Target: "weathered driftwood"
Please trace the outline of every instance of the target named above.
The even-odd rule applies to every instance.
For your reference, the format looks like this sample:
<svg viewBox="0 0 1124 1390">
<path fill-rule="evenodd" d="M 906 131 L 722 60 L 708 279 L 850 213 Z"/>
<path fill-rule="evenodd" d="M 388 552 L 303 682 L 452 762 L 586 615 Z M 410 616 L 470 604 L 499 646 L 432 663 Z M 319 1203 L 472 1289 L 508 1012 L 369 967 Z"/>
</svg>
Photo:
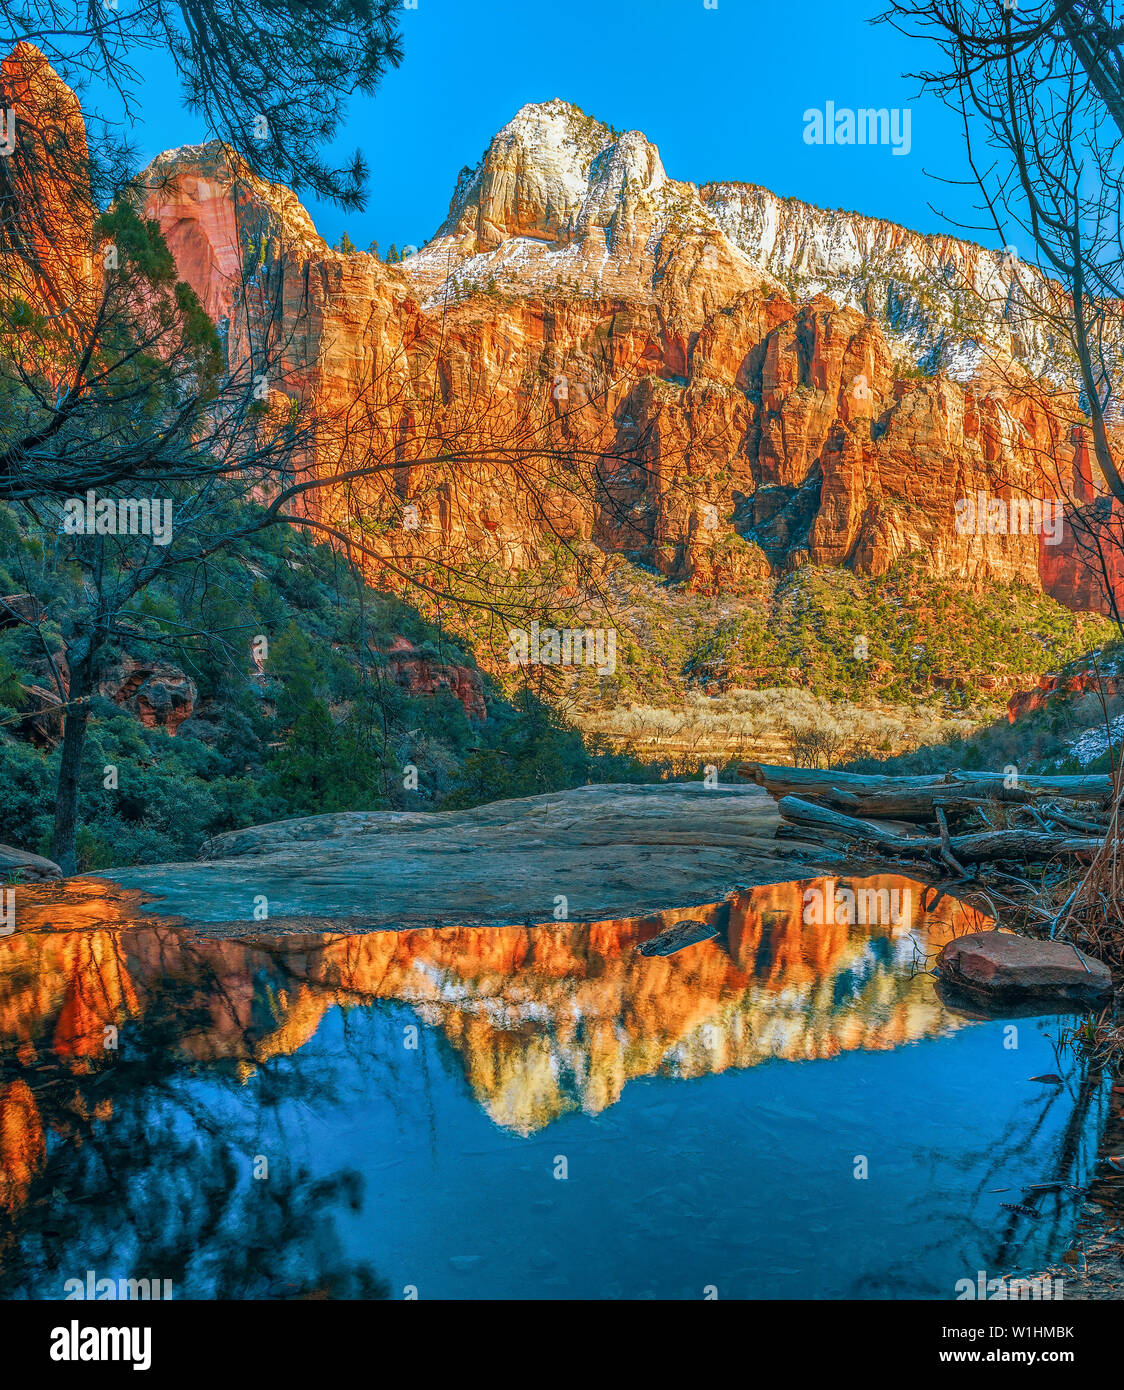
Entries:
<svg viewBox="0 0 1124 1390">
<path fill-rule="evenodd" d="M 1055 821 L 1070 829 L 1082 831 L 1086 833 L 1103 836 L 1108 833 L 1109 825 L 1107 820 L 1102 822 L 1085 819 L 1079 819 L 1062 811 L 1054 805 L 1048 805 L 1041 808 L 1043 814 L 1048 821 Z"/>
<path fill-rule="evenodd" d="M 1108 800 L 1114 793 L 1112 777 L 1107 774 L 1028 774 L 1018 773 L 1018 788 L 1038 796 L 1058 796 L 1081 800 Z M 997 790 L 1002 789 L 1006 778 L 1005 773 L 967 772 L 955 771 L 947 774 L 951 783 L 958 786 L 966 782 L 981 782 Z"/>
<path fill-rule="evenodd" d="M 930 787 L 945 782 L 947 774 L 929 774 L 909 776 L 893 776 L 881 774 L 855 774 L 838 771 L 771 765 L 758 762 L 750 762 L 739 765 L 738 772 L 740 776 L 754 781 L 770 790 L 775 786 L 784 794 L 797 794 L 800 790 L 809 791 L 819 788 L 834 787 L 857 792 L 892 791 L 902 788 Z"/>
<path fill-rule="evenodd" d="M 1107 804 L 1113 792 L 1111 777 L 1101 774 L 1053 776 L 1019 775 L 1017 787 L 1006 787 L 1004 773 L 956 772 L 905 777 L 868 775 L 752 763 L 740 765 L 738 775 L 757 782 L 776 798 L 791 795 L 813 797 L 851 815 L 931 820 L 936 819 L 936 808 L 990 801 L 1024 805 L 1041 797 L 1061 797 Z"/>
<path fill-rule="evenodd" d="M 1024 829 L 1004 829 L 953 835 L 902 835 L 876 823 L 852 817 L 792 795 L 779 799 L 778 809 L 782 817 L 792 825 L 815 830 L 830 836 L 860 841 L 892 854 L 951 856 L 962 863 L 1051 858 L 1059 854 L 1094 854 L 1102 843 L 1098 838 Z"/>
<path fill-rule="evenodd" d="M 930 787 L 913 788 L 905 787 L 896 790 L 867 792 L 838 788 L 828 784 L 822 791 L 809 789 L 803 794 L 812 795 L 838 809 L 858 816 L 887 817 L 911 820 L 933 820 L 938 808 L 969 807 L 994 801 L 1001 801 L 1012 804 L 1024 804 L 1034 801 L 1036 794 L 1018 788 L 992 787 L 985 783 L 948 784 L 943 782 Z"/>
<path fill-rule="evenodd" d="M 953 871 L 962 877 L 966 876 L 965 870 L 952 853 L 950 833 L 946 813 L 943 807 L 939 805 L 936 808 L 936 815 L 941 841 L 941 858 Z"/>
</svg>

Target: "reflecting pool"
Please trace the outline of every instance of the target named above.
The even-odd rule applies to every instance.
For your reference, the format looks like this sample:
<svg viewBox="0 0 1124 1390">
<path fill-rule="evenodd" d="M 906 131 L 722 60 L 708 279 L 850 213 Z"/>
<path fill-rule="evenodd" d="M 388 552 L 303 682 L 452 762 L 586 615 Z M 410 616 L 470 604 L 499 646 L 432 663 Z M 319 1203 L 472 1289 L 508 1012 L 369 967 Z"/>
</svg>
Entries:
<svg viewBox="0 0 1124 1390">
<path fill-rule="evenodd" d="M 957 1280 L 1035 1270 L 1068 1248 L 1104 1121 L 1108 1085 L 1055 1046 L 1064 1018 L 978 1019 L 945 1007 L 927 970 L 948 936 L 989 925 L 975 910 L 918 883 L 890 878 L 767 885 L 714 905 L 635 920 L 525 927 L 271 936 L 254 925 L 243 938 L 216 938 L 101 897 L 98 882 L 23 890 L 22 931 L 0 940 L 0 1297 L 63 1298 L 69 1280 L 170 1279 L 174 1297 L 777 1298 L 954 1298 Z M 703 919 L 717 935 L 667 957 L 637 949 L 681 918 Z M 838 908 L 848 884 L 911 910 L 870 915 Z"/>
</svg>

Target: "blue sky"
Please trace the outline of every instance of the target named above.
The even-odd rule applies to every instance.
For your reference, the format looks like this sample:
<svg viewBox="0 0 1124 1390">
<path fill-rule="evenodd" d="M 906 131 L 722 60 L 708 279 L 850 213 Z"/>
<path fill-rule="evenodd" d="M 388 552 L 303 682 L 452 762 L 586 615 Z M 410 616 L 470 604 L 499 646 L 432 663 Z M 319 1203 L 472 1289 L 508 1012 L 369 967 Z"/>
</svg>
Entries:
<svg viewBox="0 0 1124 1390">
<path fill-rule="evenodd" d="M 371 169 L 367 209 L 354 214 L 306 200 L 320 231 L 333 242 L 345 228 L 357 245 L 424 243 L 442 221 L 460 167 L 477 162 L 492 137 L 524 103 L 562 97 L 620 129 L 640 129 L 659 147 L 669 176 L 699 183 L 724 179 L 753 182 L 818 204 L 882 216 L 924 232 L 951 230 L 929 205 L 964 224 L 979 224 L 972 189 L 939 182 L 967 177 L 961 135 L 953 116 L 902 74 L 933 61 L 929 46 L 867 22 L 882 0 L 807 0 L 777 4 L 762 0 L 721 0 L 711 9 L 701 0 L 491 0 L 416 0 L 417 8 L 401 12 L 405 60 L 373 97 L 353 100 L 339 150 L 363 149 Z M 913 149 L 903 158 L 886 147 L 808 146 L 803 139 L 803 111 L 831 100 L 839 107 L 910 108 Z M 144 58 L 143 122 L 132 133 L 143 155 L 206 137 L 201 124 L 183 111 L 167 60 Z M 995 236 L 979 230 L 972 238 L 998 246 Z"/>
</svg>

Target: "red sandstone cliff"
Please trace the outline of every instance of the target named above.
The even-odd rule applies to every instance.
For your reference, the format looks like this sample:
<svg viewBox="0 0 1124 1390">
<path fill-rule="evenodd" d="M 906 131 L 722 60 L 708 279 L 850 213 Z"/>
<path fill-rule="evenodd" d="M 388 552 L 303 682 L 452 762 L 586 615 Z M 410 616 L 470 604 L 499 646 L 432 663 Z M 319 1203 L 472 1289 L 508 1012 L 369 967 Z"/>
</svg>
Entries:
<svg viewBox="0 0 1124 1390">
<path fill-rule="evenodd" d="M 386 654 L 387 664 L 396 682 L 414 695 L 430 695 L 442 690 L 450 690 L 461 703 L 469 717 L 482 721 L 488 717 L 481 673 L 477 669 L 453 663 L 442 662 L 419 652 L 406 638 L 398 637 Z"/>
<path fill-rule="evenodd" d="M 33 307 L 54 315 L 86 311 L 95 290 L 93 226 L 95 211 L 89 189 L 85 127 L 79 102 L 39 50 L 29 43 L 19 43 L 0 63 L 0 107 L 14 114 L 11 151 L 0 158 L 0 282 L 8 294 L 23 296 Z"/>
<path fill-rule="evenodd" d="M 451 563 L 483 580 L 548 561 L 562 546 L 596 564 L 598 551 L 635 553 L 668 576 L 715 593 L 807 560 L 879 575 L 906 553 L 921 551 L 934 574 L 973 584 L 1023 578 L 1076 607 L 1105 607 L 1076 545 L 1046 546 L 1036 534 L 960 534 L 953 518 L 956 500 L 977 495 L 1092 498 L 1098 490 L 1085 439 L 1055 406 L 983 366 L 982 342 L 995 360 L 1041 366 L 1042 350 L 1007 310 L 1018 299 L 1019 276 L 991 252 L 849 215 L 836 217 L 744 185 L 695 186 L 668 179 L 657 150 L 637 131 L 621 135 L 559 101 L 523 108 L 456 187 L 448 218 L 428 245 L 399 265 L 330 250 L 291 191 L 264 183 L 214 143 L 162 155 L 141 179 L 144 210 L 158 220 L 182 274 L 225 331 L 231 366 L 264 369 L 271 402 L 290 401 L 313 426 L 315 442 L 298 464 L 322 475 L 361 465 L 379 470 L 350 489 L 311 493 L 300 506 L 333 525 L 361 526 L 365 542 L 423 581 Z M 78 103 L 24 45 L 4 63 L 3 78 L 34 142 L 82 146 Z M 948 284 L 977 293 L 976 339 L 949 339 Z M 917 375 L 915 360 L 944 363 L 945 374 Z M 88 273 L 88 249 L 73 262 L 72 275 Z M 989 315 L 992 293 L 1008 307 Z"/>
<path fill-rule="evenodd" d="M 458 185 L 447 222 L 427 246 L 398 266 L 328 249 L 291 193 L 260 182 L 213 144 L 163 155 L 148 173 L 147 213 L 158 219 L 182 273 L 228 330 L 232 356 L 256 350 L 266 305 L 277 306 L 285 333 L 272 386 L 330 422 L 349 416 L 347 438 L 327 425 L 313 468 L 379 459 L 388 469 L 360 487 L 350 506 L 382 528 L 380 543 L 399 565 L 424 569 L 435 557 L 517 568 L 539 561 L 556 543 L 638 553 L 667 575 L 713 591 L 808 559 L 878 575 L 911 550 L 923 552 L 934 573 L 970 583 L 1022 578 L 1079 607 L 1103 607 L 1072 549 L 1047 547 L 1036 534 L 959 534 L 953 517 L 956 499 L 977 495 L 1049 497 L 1076 478 L 1087 497 L 1094 490 L 1084 438 L 1034 397 L 979 369 L 962 380 L 907 372 L 902 337 L 877 318 L 817 294 L 798 304 L 770 269 L 786 236 L 774 227 L 768 255 L 731 212 L 729 186 L 703 191 L 668 180 L 656 150 L 635 131 L 618 137 L 560 102 L 525 109 L 494 141 L 480 167 Z M 988 253 L 949 240 L 913 238 L 918 257 L 978 280 Z M 496 447 L 517 437 L 573 453 L 571 462 L 512 460 Z M 337 523 L 348 509 L 340 495 L 316 494 L 308 508 Z M 909 232 L 874 237 L 884 257 L 905 257 Z M 432 457 L 443 447 L 489 457 L 452 466 Z M 807 251 L 823 270 L 822 233 L 812 227 Z M 635 466 L 614 457 L 633 450 Z"/>
</svg>

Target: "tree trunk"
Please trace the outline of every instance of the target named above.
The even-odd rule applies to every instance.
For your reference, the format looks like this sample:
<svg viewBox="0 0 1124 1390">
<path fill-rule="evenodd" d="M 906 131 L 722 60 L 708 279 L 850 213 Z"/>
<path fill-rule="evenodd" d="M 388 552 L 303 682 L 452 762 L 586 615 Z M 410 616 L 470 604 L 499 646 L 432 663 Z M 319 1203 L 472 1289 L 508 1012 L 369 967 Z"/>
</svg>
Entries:
<svg viewBox="0 0 1124 1390">
<path fill-rule="evenodd" d="M 71 666 L 69 691 L 56 794 L 55 818 L 52 841 L 51 856 L 67 876 L 76 872 L 76 850 L 77 808 L 82 759 L 90 710 L 86 698 L 93 692 L 93 651 Z"/>
</svg>

